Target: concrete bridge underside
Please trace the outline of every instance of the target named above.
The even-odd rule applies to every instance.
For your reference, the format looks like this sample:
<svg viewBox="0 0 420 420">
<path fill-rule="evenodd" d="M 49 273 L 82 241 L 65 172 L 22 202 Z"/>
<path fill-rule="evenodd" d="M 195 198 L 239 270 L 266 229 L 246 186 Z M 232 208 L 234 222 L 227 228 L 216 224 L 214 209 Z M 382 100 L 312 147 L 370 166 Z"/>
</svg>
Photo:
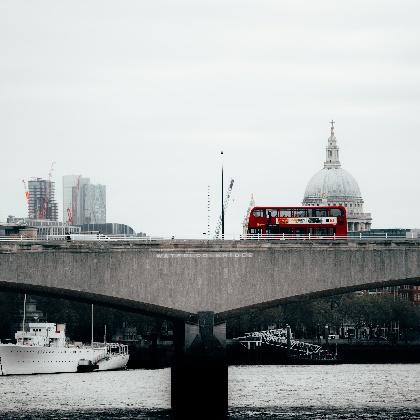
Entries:
<svg viewBox="0 0 420 420">
<path fill-rule="evenodd" d="M 319 296 L 372 287 L 420 283 L 420 241 L 389 241 L 361 242 L 341 241 L 310 241 L 207 241 L 113 242 L 17 242 L 0 244 L 0 287 L 37 292 L 94 301 L 172 318 L 185 319 L 201 311 L 212 311 L 220 320 L 252 307 L 272 306 L 280 302 L 305 296 Z"/>
<path fill-rule="evenodd" d="M 378 286 L 420 282 L 420 241 L 355 242 L 342 240 L 334 242 L 232 241 L 187 242 L 167 241 L 149 243 L 131 242 L 72 242 L 6 243 L 0 244 L 0 287 L 83 299 L 173 318 L 175 354 L 171 372 L 171 391 L 172 419 L 195 418 L 198 412 L 202 419 L 226 419 L 228 411 L 228 372 L 225 351 L 225 324 L 214 326 L 214 314 L 222 321 L 247 308 L 275 305 L 280 302 L 305 296 L 317 296 Z"/>
</svg>

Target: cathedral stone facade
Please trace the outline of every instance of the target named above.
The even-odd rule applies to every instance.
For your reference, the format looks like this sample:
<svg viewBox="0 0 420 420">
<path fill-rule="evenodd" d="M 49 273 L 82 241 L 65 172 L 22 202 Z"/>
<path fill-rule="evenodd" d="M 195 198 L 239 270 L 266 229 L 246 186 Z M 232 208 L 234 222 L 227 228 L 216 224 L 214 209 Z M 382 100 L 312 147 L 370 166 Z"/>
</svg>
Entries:
<svg viewBox="0 0 420 420">
<path fill-rule="evenodd" d="M 359 187 L 353 176 L 342 168 L 339 158 L 339 150 L 334 131 L 334 121 L 331 121 L 331 132 L 326 150 L 326 157 L 323 168 L 312 177 L 307 185 L 302 204 L 310 206 L 329 205 L 343 205 L 347 210 L 348 228 L 349 232 L 357 232 L 370 230 L 372 221 L 371 213 L 365 213 L 363 209 L 363 201 Z"/>
</svg>

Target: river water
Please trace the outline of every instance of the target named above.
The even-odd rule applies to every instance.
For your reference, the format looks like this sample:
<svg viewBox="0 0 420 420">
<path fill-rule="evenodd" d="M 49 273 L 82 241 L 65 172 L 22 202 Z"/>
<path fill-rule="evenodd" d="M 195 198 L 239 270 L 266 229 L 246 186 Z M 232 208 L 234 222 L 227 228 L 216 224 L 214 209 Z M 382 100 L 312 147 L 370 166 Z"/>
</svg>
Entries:
<svg viewBox="0 0 420 420">
<path fill-rule="evenodd" d="M 230 419 L 240 420 L 254 419 L 420 419 L 420 364 L 390 365 L 289 366 L 233 366 L 229 368 L 229 407 Z M 91 373 L 0 377 L 0 418 L 21 419 L 94 419 L 98 418 L 121 419 L 169 419 L 170 397 L 170 369 L 156 370 L 135 370 Z"/>
</svg>

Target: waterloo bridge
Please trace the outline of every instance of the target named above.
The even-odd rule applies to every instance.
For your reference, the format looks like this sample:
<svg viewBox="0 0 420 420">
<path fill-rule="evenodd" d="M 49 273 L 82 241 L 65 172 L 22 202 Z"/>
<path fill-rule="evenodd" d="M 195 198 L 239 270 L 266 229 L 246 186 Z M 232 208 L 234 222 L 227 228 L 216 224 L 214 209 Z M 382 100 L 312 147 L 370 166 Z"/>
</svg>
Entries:
<svg viewBox="0 0 420 420">
<path fill-rule="evenodd" d="M 172 405 L 175 418 L 184 418 L 198 408 L 210 418 L 224 418 L 227 411 L 227 367 L 224 353 L 226 320 L 251 308 L 265 308 L 293 299 L 331 295 L 356 290 L 403 284 L 420 284 L 420 240 L 392 239 L 360 240 L 340 239 L 341 240 L 243 241 L 158 240 L 154 241 L 14 241 L 0 242 L 0 288 L 53 295 L 109 305 L 167 318 L 174 322 L 176 355 L 172 372 Z"/>
</svg>

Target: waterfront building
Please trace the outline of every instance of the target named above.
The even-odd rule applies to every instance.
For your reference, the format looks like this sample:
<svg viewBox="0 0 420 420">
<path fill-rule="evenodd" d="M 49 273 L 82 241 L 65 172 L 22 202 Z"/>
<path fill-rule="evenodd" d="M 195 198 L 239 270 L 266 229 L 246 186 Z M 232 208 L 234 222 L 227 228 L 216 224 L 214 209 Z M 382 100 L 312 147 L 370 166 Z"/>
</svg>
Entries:
<svg viewBox="0 0 420 420">
<path fill-rule="evenodd" d="M 138 334 L 137 329 L 135 326 L 128 326 L 124 321 L 122 328 L 118 329 L 117 329 L 116 333 L 112 336 L 112 340 L 115 341 L 127 343 L 128 342 L 142 342 L 143 340 L 141 334 Z"/>
<path fill-rule="evenodd" d="M 81 228 L 77 226 L 73 226 L 66 223 L 48 220 L 40 220 L 25 218 L 20 218 L 13 216 L 8 216 L 6 225 L 0 225 L 0 237 L 3 231 L 5 236 L 18 236 L 34 238 L 46 238 L 47 236 L 60 235 L 77 234 L 81 232 Z"/>
<path fill-rule="evenodd" d="M 29 227 L 25 224 L 19 223 L 12 221 L 9 222 L 9 218 L 12 216 L 8 216 L 7 223 L 0 223 L 0 237 L 3 236 L 19 238 L 37 238 L 37 229 L 35 228 Z"/>
<path fill-rule="evenodd" d="M 355 237 L 366 238 L 373 238 L 377 237 L 382 238 L 400 238 L 398 239 L 416 237 L 413 231 L 409 229 L 399 228 L 387 228 L 385 229 L 371 229 L 367 231 L 353 232 L 349 232 L 349 236 Z"/>
<path fill-rule="evenodd" d="M 58 206 L 55 200 L 55 184 L 53 181 L 40 178 L 34 178 L 28 181 L 28 190 L 29 194 L 28 203 L 28 219 L 49 220 L 55 221 L 58 220 Z"/>
<path fill-rule="evenodd" d="M 401 285 L 397 286 L 391 286 L 359 291 L 354 293 L 359 296 L 368 295 L 385 295 L 392 296 L 394 300 L 398 300 L 409 301 L 417 305 L 420 305 L 420 286 L 412 285 Z"/>
<path fill-rule="evenodd" d="M 323 168 L 312 177 L 307 185 L 302 204 L 309 206 L 332 205 L 341 205 L 347 208 L 348 232 L 356 232 L 369 230 L 372 222 L 372 218 L 370 213 L 365 213 L 363 208 L 364 202 L 357 182 L 351 174 L 342 168 L 339 158 L 339 149 L 335 135 L 334 128 L 334 121 L 331 121 L 331 131 L 326 150 L 326 157 Z"/>
<path fill-rule="evenodd" d="M 97 232 L 101 234 L 110 235 L 123 235 L 136 236 L 136 232 L 129 226 L 124 224 L 114 223 L 87 223 L 89 224 L 84 224 L 80 226 L 82 232 Z"/>
<path fill-rule="evenodd" d="M 56 221 L 38 220 L 31 220 L 25 219 L 26 225 L 37 229 L 37 236 L 43 238 L 51 236 L 58 235 L 79 234 L 81 231 L 80 227 L 76 226 L 69 225 L 66 223 Z"/>
<path fill-rule="evenodd" d="M 90 179 L 79 175 L 67 175 L 63 177 L 63 221 L 73 225 L 81 225 L 89 223 L 106 223 L 106 187 L 103 185 L 95 185 L 90 183 Z"/>
</svg>

